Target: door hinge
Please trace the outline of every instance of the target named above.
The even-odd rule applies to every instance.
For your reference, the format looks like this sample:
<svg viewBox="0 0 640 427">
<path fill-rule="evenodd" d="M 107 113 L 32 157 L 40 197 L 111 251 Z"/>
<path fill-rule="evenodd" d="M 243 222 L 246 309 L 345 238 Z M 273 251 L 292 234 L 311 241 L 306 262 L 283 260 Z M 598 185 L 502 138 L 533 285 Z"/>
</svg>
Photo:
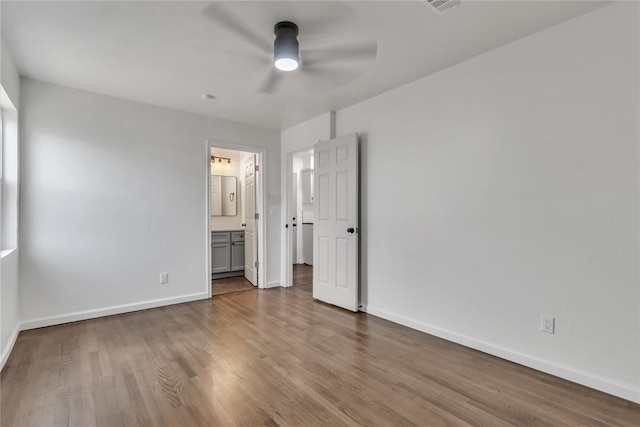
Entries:
<svg viewBox="0 0 640 427">
<path fill-rule="evenodd" d="M 259 165 L 255 165 L 255 172 L 259 172 L 260 170 L 260 169 Z"/>
<path fill-rule="evenodd" d="M 257 260 L 255 263 L 255 268 L 258 268 L 259 267 L 259 263 Z"/>
<path fill-rule="evenodd" d="M 258 220 L 259 218 L 259 213 L 255 213 L 255 219 Z"/>
</svg>

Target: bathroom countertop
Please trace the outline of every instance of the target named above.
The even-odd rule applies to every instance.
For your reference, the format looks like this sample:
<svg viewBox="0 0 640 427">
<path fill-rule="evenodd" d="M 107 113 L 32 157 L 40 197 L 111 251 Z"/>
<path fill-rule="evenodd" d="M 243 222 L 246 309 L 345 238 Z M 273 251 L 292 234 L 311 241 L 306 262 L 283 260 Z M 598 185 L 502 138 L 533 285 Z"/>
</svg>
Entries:
<svg viewBox="0 0 640 427">
<path fill-rule="evenodd" d="M 234 228 L 218 228 L 214 230 L 211 230 L 212 234 L 214 232 L 222 232 L 241 231 L 245 231 L 245 229 L 241 227 L 236 227 Z"/>
</svg>

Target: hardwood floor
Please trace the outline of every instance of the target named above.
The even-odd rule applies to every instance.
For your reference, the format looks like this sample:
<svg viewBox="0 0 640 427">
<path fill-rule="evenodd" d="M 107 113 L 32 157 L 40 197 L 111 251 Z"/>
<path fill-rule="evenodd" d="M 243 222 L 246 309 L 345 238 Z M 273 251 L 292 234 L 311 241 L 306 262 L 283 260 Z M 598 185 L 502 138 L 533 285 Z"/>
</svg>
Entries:
<svg viewBox="0 0 640 427">
<path fill-rule="evenodd" d="M 305 264 L 293 264 L 293 285 L 296 286 L 306 285 L 309 286 L 309 292 L 311 292 L 311 288 L 313 281 L 313 267 L 309 265 Z"/>
<path fill-rule="evenodd" d="M 1 426 L 107 426 L 132 425 L 181 426 L 369 425 L 400 426 L 478 425 L 485 426 L 532 425 L 602 426 L 607 425 L 640 426 L 640 406 L 362 313 L 355 314 L 311 300 L 309 284 L 284 289 L 254 290 L 221 295 L 211 299 L 36 330 L 21 333 L 1 377 Z"/>
<path fill-rule="evenodd" d="M 245 277 L 232 277 L 230 278 L 218 279 L 212 280 L 212 295 L 218 295 L 241 291 L 256 289 Z"/>
</svg>

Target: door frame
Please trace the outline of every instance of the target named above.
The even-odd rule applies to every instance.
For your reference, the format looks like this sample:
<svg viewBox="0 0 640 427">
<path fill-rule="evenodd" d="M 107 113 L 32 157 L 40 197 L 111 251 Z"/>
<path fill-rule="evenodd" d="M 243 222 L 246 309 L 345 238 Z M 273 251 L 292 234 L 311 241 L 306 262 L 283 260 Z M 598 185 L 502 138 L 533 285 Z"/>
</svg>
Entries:
<svg viewBox="0 0 640 427">
<path fill-rule="evenodd" d="M 283 272 L 282 276 L 282 287 L 293 287 L 293 266 L 294 262 L 293 245 L 293 227 L 283 228 L 283 259 L 281 271 Z M 293 156 L 297 154 L 313 150 L 315 144 L 286 153 L 286 170 L 285 174 L 286 178 L 286 191 L 284 203 L 283 224 L 290 225 L 292 216 L 290 210 L 291 206 L 292 194 Z"/>
<path fill-rule="evenodd" d="M 210 206 L 211 198 L 210 194 L 211 188 L 211 148 L 219 148 L 256 154 L 259 171 L 256 175 L 257 182 L 256 207 L 258 208 L 259 218 L 257 222 L 258 244 L 258 288 L 263 289 L 267 288 L 266 277 L 266 264 L 265 260 L 266 248 L 266 223 L 267 201 L 265 196 L 266 186 L 266 148 L 221 141 L 219 140 L 207 139 L 205 144 L 206 152 L 204 159 L 206 162 L 206 184 L 205 233 L 206 257 L 205 261 L 206 267 L 206 286 L 208 297 L 212 298 L 211 269 L 211 223 Z"/>
</svg>

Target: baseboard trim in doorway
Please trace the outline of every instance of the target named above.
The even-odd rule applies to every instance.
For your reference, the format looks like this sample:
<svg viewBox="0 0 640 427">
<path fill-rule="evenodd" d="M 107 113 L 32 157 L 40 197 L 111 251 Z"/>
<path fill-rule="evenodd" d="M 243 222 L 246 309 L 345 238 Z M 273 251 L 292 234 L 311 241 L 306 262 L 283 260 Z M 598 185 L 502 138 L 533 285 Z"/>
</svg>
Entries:
<svg viewBox="0 0 640 427">
<path fill-rule="evenodd" d="M 280 281 L 276 280 L 276 281 L 267 282 L 265 286 L 263 287 L 266 289 L 277 287 L 280 287 L 281 285 Z"/>
<path fill-rule="evenodd" d="M 20 330 L 26 330 L 50 326 L 113 315 L 153 308 L 188 302 L 204 299 L 209 299 L 208 292 L 202 292 L 200 293 L 190 294 L 181 296 L 165 298 L 134 303 L 114 306 L 91 310 L 81 311 L 60 315 L 40 318 L 21 322 L 20 326 Z"/>
<path fill-rule="evenodd" d="M 435 326 L 369 306 L 363 305 L 359 310 L 369 314 L 464 346 L 558 377 L 579 384 L 640 404 L 640 388 L 628 384 L 591 374 L 552 362 L 518 352 Z"/>
</svg>

